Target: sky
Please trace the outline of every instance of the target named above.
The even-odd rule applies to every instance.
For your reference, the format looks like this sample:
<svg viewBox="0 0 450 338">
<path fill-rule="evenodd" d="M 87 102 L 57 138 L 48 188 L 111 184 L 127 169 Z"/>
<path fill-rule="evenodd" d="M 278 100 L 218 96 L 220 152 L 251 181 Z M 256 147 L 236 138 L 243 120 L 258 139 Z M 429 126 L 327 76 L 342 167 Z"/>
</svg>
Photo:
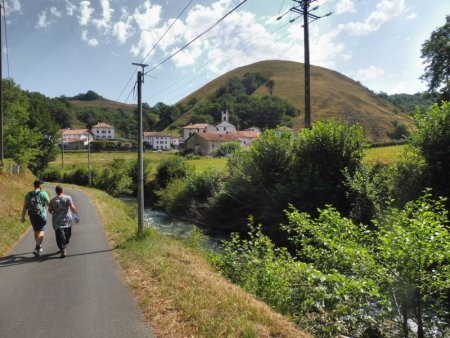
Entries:
<svg viewBox="0 0 450 338">
<path fill-rule="evenodd" d="M 107 99 L 130 103 L 136 103 L 135 83 L 137 67 L 131 63 L 143 63 L 148 65 L 143 86 L 143 101 L 151 105 L 160 102 L 172 105 L 215 78 L 232 69 L 263 60 L 277 60 L 304 61 L 304 48 L 302 18 L 290 10 L 297 2 L 290 0 L 67 0 L 2 0 L 5 8 L 2 18 L 2 76 L 11 78 L 24 90 L 41 93 L 49 97 L 72 96 L 92 90 Z M 445 16 L 450 14 L 450 0 L 317 0 L 311 2 L 311 9 L 319 7 L 312 12 L 322 18 L 310 24 L 310 64 L 335 70 L 358 81 L 375 92 L 400 93 L 414 93 L 426 90 L 426 83 L 419 79 L 424 71 L 420 48 L 435 29 L 445 24 Z"/>
</svg>

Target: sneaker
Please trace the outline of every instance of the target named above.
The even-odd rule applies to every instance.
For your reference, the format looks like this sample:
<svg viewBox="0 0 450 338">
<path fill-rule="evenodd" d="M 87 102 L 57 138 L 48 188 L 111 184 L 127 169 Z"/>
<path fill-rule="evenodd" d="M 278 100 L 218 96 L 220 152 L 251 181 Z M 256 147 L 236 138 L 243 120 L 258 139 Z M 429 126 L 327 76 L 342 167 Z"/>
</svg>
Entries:
<svg viewBox="0 0 450 338">
<path fill-rule="evenodd" d="M 38 250 L 40 254 L 43 250 L 42 246 L 41 245 Z"/>
<path fill-rule="evenodd" d="M 39 257 L 40 255 L 40 250 L 39 249 L 35 249 L 33 252 L 33 254 L 35 257 Z"/>
<path fill-rule="evenodd" d="M 61 252 L 61 257 L 60 255 L 61 258 L 65 258 L 67 254 L 67 253 L 66 249 L 62 249 Z"/>
</svg>

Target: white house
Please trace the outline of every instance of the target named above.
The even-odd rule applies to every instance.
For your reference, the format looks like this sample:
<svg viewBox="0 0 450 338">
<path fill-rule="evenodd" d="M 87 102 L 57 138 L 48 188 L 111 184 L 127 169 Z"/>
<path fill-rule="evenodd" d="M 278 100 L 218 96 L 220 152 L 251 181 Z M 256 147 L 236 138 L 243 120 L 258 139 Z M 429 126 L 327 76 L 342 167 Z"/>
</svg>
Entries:
<svg viewBox="0 0 450 338">
<path fill-rule="evenodd" d="M 106 123 L 98 123 L 92 127 L 90 132 L 94 135 L 95 139 L 114 139 L 115 137 L 115 131 L 114 127 Z"/>
<path fill-rule="evenodd" d="M 70 143 L 77 142 L 82 142 L 85 147 L 88 143 L 92 141 L 94 137 L 93 136 L 91 132 L 87 129 L 61 129 L 61 133 L 62 143 L 66 145 Z"/>
<path fill-rule="evenodd" d="M 217 129 L 214 125 L 204 124 L 193 124 L 183 127 L 183 140 L 186 141 L 189 137 L 195 133 L 217 133 Z"/>
<path fill-rule="evenodd" d="M 170 150 L 171 148 L 171 136 L 166 134 L 162 132 L 144 132 L 144 134 L 143 141 L 150 147 L 155 150 Z"/>
<path fill-rule="evenodd" d="M 217 133 L 222 134 L 227 134 L 231 132 L 236 132 L 236 129 L 234 125 L 229 122 L 229 113 L 227 109 L 224 113 L 222 110 L 222 122 L 217 125 L 216 124 L 217 132 Z"/>
<path fill-rule="evenodd" d="M 183 139 L 179 137 L 172 137 L 171 139 L 171 143 L 174 148 L 178 148 L 181 142 L 183 142 Z"/>
</svg>

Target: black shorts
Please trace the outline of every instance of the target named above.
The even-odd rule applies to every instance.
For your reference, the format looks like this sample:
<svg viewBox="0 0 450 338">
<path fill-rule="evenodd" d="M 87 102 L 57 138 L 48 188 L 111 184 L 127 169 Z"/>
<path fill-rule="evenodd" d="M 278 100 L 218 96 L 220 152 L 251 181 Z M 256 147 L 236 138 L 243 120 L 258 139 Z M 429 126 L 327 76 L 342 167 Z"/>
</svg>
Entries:
<svg viewBox="0 0 450 338">
<path fill-rule="evenodd" d="M 47 222 L 46 219 L 42 219 L 41 217 L 37 216 L 30 216 L 30 220 L 34 231 L 44 231 Z"/>
</svg>

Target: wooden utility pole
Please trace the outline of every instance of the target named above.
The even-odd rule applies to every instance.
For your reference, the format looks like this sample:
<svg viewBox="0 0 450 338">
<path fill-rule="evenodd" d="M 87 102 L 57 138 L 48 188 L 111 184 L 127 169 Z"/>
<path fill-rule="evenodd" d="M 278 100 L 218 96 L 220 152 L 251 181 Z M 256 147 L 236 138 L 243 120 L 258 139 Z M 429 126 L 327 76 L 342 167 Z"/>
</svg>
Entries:
<svg viewBox="0 0 450 338">
<path fill-rule="evenodd" d="M 303 16 L 304 40 L 304 66 L 305 74 L 304 78 L 305 84 L 305 128 L 311 128 L 311 101 L 310 78 L 310 67 L 309 34 L 309 23 L 317 20 L 325 16 L 328 16 L 332 14 L 332 11 L 323 16 L 319 16 L 310 12 L 315 10 L 320 6 L 317 6 L 311 10 L 309 8 L 311 3 L 318 0 L 294 0 L 298 5 L 291 8 L 290 10 L 295 13 L 299 14 Z"/>
<path fill-rule="evenodd" d="M 132 64 L 136 66 L 139 66 L 143 69 L 137 73 L 138 102 L 138 167 L 138 194 L 137 198 L 138 206 L 138 234 L 142 233 L 144 226 L 144 181 L 143 158 L 143 131 L 142 96 L 142 84 L 144 81 L 144 68 L 148 65 L 136 63 Z"/>
</svg>

